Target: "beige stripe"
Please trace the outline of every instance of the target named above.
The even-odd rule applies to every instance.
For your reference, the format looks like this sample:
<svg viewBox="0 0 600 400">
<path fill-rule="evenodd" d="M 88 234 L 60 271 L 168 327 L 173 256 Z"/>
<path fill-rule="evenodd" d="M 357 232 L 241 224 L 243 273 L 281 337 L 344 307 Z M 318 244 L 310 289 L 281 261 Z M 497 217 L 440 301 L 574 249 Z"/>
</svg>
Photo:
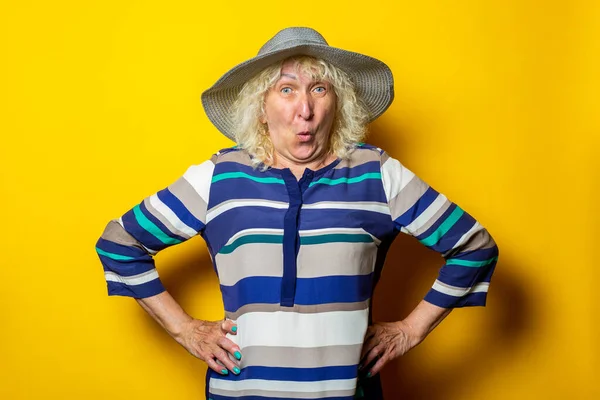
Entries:
<svg viewBox="0 0 600 400">
<path fill-rule="evenodd" d="M 235 312 L 226 312 L 226 318 L 234 321 L 238 319 L 241 315 L 252 312 L 293 312 L 306 314 L 331 312 L 338 311 L 355 311 L 368 309 L 369 305 L 369 299 L 361 302 L 345 303 L 332 303 L 312 305 L 295 305 L 291 307 L 283 307 L 278 304 L 258 303 L 244 305 Z"/>
<path fill-rule="evenodd" d="M 265 397 L 294 398 L 303 398 L 312 399 L 314 398 L 321 399 L 329 397 L 343 397 L 352 396 L 355 394 L 355 390 L 339 390 L 315 392 L 290 392 L 252 389 L 231 391 L 213 388 L 210 388 L 208 393 L 223 396 L 228 396 L 234 398 L 244 396 L 261 396 Z"/>
<path fill-rule="evenodd" d="M 496 245 L 494 240 L 485 228 L 484 228 L 476 232 L 461 245 L 444 255 L 446 258 L 451 257 L 457 254 L 480 249 L 487 249 L 492 247 Z"/>
<path fill-rule="evenodd" d="M 413 206 L 421 197 L 425 193 L 429 187 L 428 185 L 416 176 L 414 176 L 412 180 L 392 199 L 389 202 L 393 221 L 398 218 Z"/>
<path fill-rule="evenodd" d="M 162 223 L 163 223 L 168 230 L 173 234 L 180 236 L 186 239 L 190 239 L 190 236 L 174 227 L 163 215 L 154 208 L 150 202 L 149 198 L 145 198 L 143 202 L 146 207 L 150 213 Z"/>
<path fill-rule="evenodd" d="M 185 178 L 180 178 L 168 187 L 169 191 L 177 197 L 184 205 L 187 210 L 197 219 L 204 223 L 205 223 L 206 219 L 207 204 Z"/>
<path fill-rule="evenodd" d="M 327 365 L 335 366 L 354 365 L 359 363 L 362 349 L 362 344 L 354 344 L 356 345 L 330 346 L 308 348 L 290 347 L 253 346 L 242 348 L 242 354 L 241 367 L 252 366 L 281 367 L 312 368 Z"/>
<path fill-rule="evenodd" d="M 377 247 L 375 243 L 349 243 L 337 242 L 306 246 L 300 246 L 297 262 L 297 278 L 309 278 L 329 276 L 335 276 L 366 275 L 372 273 L 377 258 Z M 221 285 L 232 286 L 242 279 L 252 276 L 260 276 L 281 277 L 283 273 L 283 256 L 281 244 L 263 243 L 250 243 L 239 246 L 234 252 L 227 254 L 216 253 L 216 263 Z M 260 262 L 256 262 L 257 257 L 260 257 Z"/>
<path fill-rule="evenodd" d="M 234 252 L 227 254 L 223 254 L 217 253 L 215 258 L 221 285 L 232 286 L 240 280 L 249 276 L 274 276 L 281 277 L 283 274 L 283 253 L 281 244 L 265 243 L 250 243 L 239 246 Z M 256 261 L 260 258 L 260 262 Z"/>
<path fill-rule="evenodd" d="M 247 151 L 243 150 L 233 150 L 235 151 L 230 151 L 224 154 L 219 154 L 218 159 L 217 157 L 217 162 L 235 162 L 244 165 L 248 166 L 252 166 L 251 159 Z"/>
<path fill-rule="evenodd" d="M 379 161 L 380 157 L 379 152 L 374 150 L 357 148 L 349 156 L 349 158 L 342 160 L 334 169 L 348 168 L 352 168 L 363 164 L 368 162 L 375 161 Z"/>
<path fill-rule="evenodd" d="M 339 275 L 366 275 L 372 272 L 376 261 L 377 253 L 377 246 L 373 243 L 349 243 L 338 242 L 334 243 L 325 243 L 317 245 L 301 246 L 299 252 L 297 260 L 298 269 L 297 276 L 300 278 L 308 278 Z"/>
<path fill-rule="evenodd" d="M 452 202 L 447 199 L 446 200 L 440 209 L 424 224 L 423 224 L 421 228 L 416 230 L 411 233 L 411 235 L 415 236 L 419 236 L 430 228 L 443 214 L 452 204 Z"/>
<path fill-rule="evenodd" d="M 119 244 L 126 246 L 135 247 L 147 252 L 145 248 L 119 224 L 117 220 L 111 220 L 107 225 L 101 237 L 106 240 Z"/>
</svg>

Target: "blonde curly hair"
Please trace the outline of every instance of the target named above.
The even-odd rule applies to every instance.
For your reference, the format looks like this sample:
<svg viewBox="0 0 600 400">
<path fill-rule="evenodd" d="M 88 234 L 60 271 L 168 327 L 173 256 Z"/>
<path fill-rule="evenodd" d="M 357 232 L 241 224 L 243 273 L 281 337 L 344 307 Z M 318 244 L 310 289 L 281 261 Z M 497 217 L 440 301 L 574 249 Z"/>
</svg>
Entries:
<svg viewBox="0 0 600 400">
<path fill-rule="evenodd" d="M 247 150 L 252 157 L 252 163 L 255 168 L 261 165 L 266 169 L 273 163 L 273 157 L 274 149 L 268 133 L 268 126 L 260 122 L 265 113 L 264 106 L 265 95 L 275 84 L 280 78 L 282 65 L 291 60 L 299 71 L 315 80 L 323 80 L 329 82 L 332 86 L 336 95 L 336 113 L 330 137 L 329 147 L 333 154 L 342 159 L 347 158 L 356 144 L 363 141 L 366 135 L 366 128 L 369 118 L 368 112 L 356 94 L 353 83 L 345 72 L 323 60 L 307 56 L 295 56 L 271 65 L 248 81 L 242 88 L 234 104 L 232 117 L 235 137 L 238 147 Z"/>
</svg>

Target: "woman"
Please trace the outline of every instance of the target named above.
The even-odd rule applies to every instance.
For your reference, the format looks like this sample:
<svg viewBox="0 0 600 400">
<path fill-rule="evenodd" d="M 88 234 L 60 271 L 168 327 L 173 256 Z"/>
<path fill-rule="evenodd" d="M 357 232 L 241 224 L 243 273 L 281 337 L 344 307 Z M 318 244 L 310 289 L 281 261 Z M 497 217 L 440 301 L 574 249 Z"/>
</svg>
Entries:
<svg viewBox="0 0 600 400">
<path fill-rule="evenodd" d="M 208 118 L 224 134 L 238 143 L 236 147 L 218 152 L 208 161 L 189 168 L 182 177 L 167 188 L 147 198 L 117 220 L 110 221 L 96 247 L 104 267 L 109 294 L 131 296 L 188 351 L 208 364 L 206 396 L 213 399 L 264 398 L 382 398 L 377 374 L 386 363 L 416 346 L 455 307 L 484 305 L 498 252 L 492 237 L 474 219 L 380 149 L 360 143 L 364 137 L 366 124 L 381 115 L 393 100 L 393 83 L 390 68 L 373 58 L 328 46 L 321 34 L 309 28 L 285 28 L 263 46 L 256 57 L 233 68 L 201 96 Z M 399 231 L 410 234 L 445 257 L 446 262 L 431 290 L 408 317 L 395 323 L 371 323 L 369 303 L 388 248 Z M 166 247 L 186 240 L 198 234 L 204 237 L 220 281 L 225 311 L 225 321 L 199 321 L 186 314 L 160 283 L 151 256 Z"/>
</svg>

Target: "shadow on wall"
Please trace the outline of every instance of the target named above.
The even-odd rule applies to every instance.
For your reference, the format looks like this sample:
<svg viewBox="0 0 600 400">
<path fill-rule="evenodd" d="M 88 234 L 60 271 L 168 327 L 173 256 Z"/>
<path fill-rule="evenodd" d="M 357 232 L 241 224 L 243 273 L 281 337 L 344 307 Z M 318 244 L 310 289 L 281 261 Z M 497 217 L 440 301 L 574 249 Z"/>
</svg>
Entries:
<svg viewBox="0 0 600 400">
<path fill-rule="evenodd" d="M 510 275 L 505 266 L 513 264 L 502 254 L 502 246 L 500 242 L 500 260 L 492 280 L 488 305 L 484 311 L 485 326 L 473 327 L 477 332 L 464 335 L 475 339 L 477 346 L 461 346 L 460 356 L 442 360 L 424 356 L 420 347 L 387 365 L 381 373 L 386 400 L 402 399 L 407 400 L 426 398 L 432 400 L 450 398 L 456 392 L 464 393 L 475 381 L 483 378 L 494 369 L 500 358 L 517 351 L 534 321 L 531 309 L 533 300 L 527 295 L 525 282 L 520 282 Z M 390 249 L 382 275 L 373 299 L 373 316 L 375 321 L 396 321 L 404 318 L 424 296 L 437 276 L 438 269 L 444 262 L 439 254 L 429 250 L 413 238 L 400 234 Z M 201 238 L 195 238 L 177 247 L 177 257 L 165 262 L 158 262 L 161 279 L 175 299 L 194 317 L 203 319 L 202 305 L 195 294 L 199 287 L 218 286 L 218 281 L 206 249 Z M 205 364 L 191 356 L 165 333 L 163 329 L 148 316 L 143 316 L 147 324 L 148 332 L 165 351 L 180 355 L 190 380 L 198 383 L 199 389 L 204 383 Z M 382 141 L 372 140 L 368 142 L 386 149 L 386 145 Z M 472 311 L 466 309 L 456 311 L 447 318 L 454 318 L 454 314 Z M 443 332 L 444 326 L 443 322 L 432 335 Z M 221 300 L 216 298 L 209 300 L 213 307 Z M 464 327 L 466 333 L 472 327 Z M 393 154 L 397 158 L 402 159 L 401 155 Z M 146 314 L 140 309 L 140 315 Z M 398 148 L 398 142 L 393 147 Z"/>
<path fill-rule="evenodd" d="M 487 305 L 483 310 L 483 324 L 474 327 L 466 326 L 462 329 L 464 336 L 452 341 L 461 350 L 450 359 L 440 359 L 424 353 L 421 347 L 425 346 L 427 341 L 409 353 L 387 364 L 381 374 L 385 398 L 389 400 L 399 399 L 408 400 L 425 398 L 431 400 L 454 398 L 456 394 L 468 391 L 472 384 L 497 369 L 498 362 L 521 348 L 535 320 L 533 313 L 533 300 L 526 290 L 526 282 L 519 281 L 508 271 L 522 266 L 513 266 L 513 262 L 503 254 L 502 243 L 495 238 L 500 249 L 500 258 L 491 282 Z M 389 250 L 384 269 L 373 298 L 373 317 L 375 321 L 396 321 L 405 318 L 425 295 L 433 283 L 444 260 L 439 254 L 428 249 L 415 239 L 400 233 Z M 405 129 L 387 126 L 378 121 L 372 130 L 370 143 L 384 149 L 404 147 L 399 145 L 398 141 L 403 142 L 402 137 L 396 138 L 393 146 L 382 139 L 390 136 L 377 135 L 376 132 L 401 131 L 406 136 Z M 456 309 L 447 319 L 457 318 L 455 314 L 473 312 L 474 308 Z M 444 322 L 431 335 L 437 335 L 444 331 Z M 402 154 L 391 154 L 396 158 L 402 160 Z M 474 398 L 480 397 L 480 393 L 472 393 Z M 469 343 L 458 343 L 462 340 L 469 340 Z M 440 353 L 449 353 L 444 349 Z"/>
</svg>

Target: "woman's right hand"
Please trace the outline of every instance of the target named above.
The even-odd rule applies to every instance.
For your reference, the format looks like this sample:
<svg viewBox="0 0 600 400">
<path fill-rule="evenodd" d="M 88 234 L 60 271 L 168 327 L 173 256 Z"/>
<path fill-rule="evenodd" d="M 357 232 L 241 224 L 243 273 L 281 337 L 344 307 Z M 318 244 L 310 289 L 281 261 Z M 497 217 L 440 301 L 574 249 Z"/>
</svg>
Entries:
<svg viewBox="0 0 600 400">
<path fill-rule="evenodd" d="M 196 357 L 206 362 L 209 368 L 222 375 L 227 375 L 231 371 L 236 375 L 240 373 L 240 362 L 242 355 L 238 346 L 225 336 L 229 333 L 235 335 L 238 328 L 232 320 L 216 321 L 208 321 L 192 319 L 183 324 L 178 334 L 174 336 L 175 340 Z M 229 356 L 230 353 L 235 363 Z"/>
</svg>

